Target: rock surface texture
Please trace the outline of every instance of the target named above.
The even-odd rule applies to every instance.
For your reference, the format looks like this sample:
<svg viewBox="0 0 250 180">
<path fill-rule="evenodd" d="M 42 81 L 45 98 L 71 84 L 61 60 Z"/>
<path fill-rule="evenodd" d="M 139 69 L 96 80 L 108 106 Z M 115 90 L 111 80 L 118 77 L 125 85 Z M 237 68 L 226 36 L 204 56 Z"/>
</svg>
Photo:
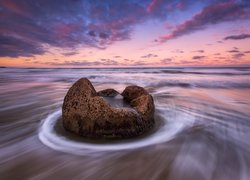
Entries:
<svg viewBox="0 0 250 180">
<path fill-rule="evenodd" d="M 128 103 L 130 104 L 131 108 L 116 108 L 107 103 L 102 96 L 113 97 L 120 93 L 113 89 L 104 90 L 97 93 L 89 80 L 85 78 L 81 78 L 70 88 L 65 97 L 62 109 L 62 115 L 63 125 L 66 130 L 85 137 L 96 138 L 125 138 L 134 137 L 142 134 L 154 126 L 154 104 L 152 96 L 143 88 L 138 86 L 128 86 L 121 94 Z"/>
</svg>

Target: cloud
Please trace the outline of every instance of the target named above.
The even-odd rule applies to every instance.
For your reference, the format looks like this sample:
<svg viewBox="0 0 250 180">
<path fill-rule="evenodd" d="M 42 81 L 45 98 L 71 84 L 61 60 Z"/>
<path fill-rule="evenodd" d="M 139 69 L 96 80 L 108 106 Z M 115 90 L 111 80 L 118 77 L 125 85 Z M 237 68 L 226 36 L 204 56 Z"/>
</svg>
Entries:
<svg viewBox="0 0 250 180">
<path fill-rule="evenodd" d="M 153 58 L 158 57 L 158 55 L 149 53 L 149 54 L 141 56 L 141 58 Z"/>
<path fill-rule="evenodd" d="M 167 13 L 166 12 L 184 11 L 184 10 L 193 5 L 198 2 L 196 2 L 192 0 L 151 0 L 148 4 L 147 1 L 143 1 L 147 3 L 146 9 L 147 13 L 157 15 L 159 16 L 160 15 L 164 17 L 164 14 L 166 17 Z M 204 0 L 205 3 L 209 1 L 210 0 Z"/>
<path fill-rule="evenodd" d="M 150 65 L 145 61 L 139 60 L 141 61 L 136 61 L 131 64 L 133 66 L 139 66 Z"/>
<path fill-rule="evenodd" d="M 189 20 L 188 20 L 183 23 L 176 26 L 175 30 L 171 32 L 171 33 L 164 36 L 160 37 L 160 42 L 165 42 L 172 39 L 188 34 L 204 29 L 209 25 L 217 24 L 219 23 L 238 20 L 247 20 L 250 16 L 250 7 L 248 3 L 244 1 L 240 1 L 238 2 L 234 1 L 230 1 L 228 2 L 224 2 L 216 3 L 209 5 L 202 10 L 202 11 L 195 15 Z"/>
<path fill-rule="evenodd" d="M 157 9 L 155 8 L 160 6 L 160 5 L 163 1 L 164 0 L 152 0 L 147 7 L 147 12 L 150 13 L 155 9 Z"/>
<path fill-rule="evenodd" d="M 96 37 L 96 35 L 95 31 L 92 30 L 88 32 L 88 34 L 89 36 Z"/>
<path fill-rule="evenodd" d="M 172 62 L 172 59 L 170 58 L 167 58 L 160 60 L 160 63 L 163 64 L 168 64 Z"/>
<path fill-rule="evenodd" d="M 43 64 L 55 66 L 86 66 L 84 67 L 91 66 L 110 66 L 125 65 L 123 64 L 111 59 L 101 59 L 99 60 L 94 61 L 82 60 L 78 60 L 78 61 L 76 60 L 60 62 L 50 62 L 44 63 L 38 62 L 41 64 Z"/>
<path fill-rule="evenodd" d="M 97 61 L 101 63 L 101 65 L 106 66 L 113 66 L 122 65 L 122 63 L 120 63 L 117 61 L 110 59 L 99 59 L 101 60 Z"/>
<path fill-rule="evenodd" d="M 250 54 L 250 51 L 245 51 L 244 53 L 248 54 L 249 52 Z"/>
<path fill-rule="evenodd" d="M 193 52 L 203 53 L 206 51 L 203 50 L 197 50 Z"/>
<path fill-rule="evenodd" d="M 156 20 L 160 22 L 166 22 L 167 18 L 175 11 L 181 12 L 189 7 L 193 7 L 195 1 L 189 0 L 144 0 L 115 1 L 109 0 L 105 1 L 93 0 L 55 0 L 51 1 L 45 0 L 0 0 L 0 57 L 28 57 L 38 55 L 42 55 L 49 52 L 51 48 L 55 48 L 77 53 L 78 49 L 91 47 L 93 48 L 104 49 L 119 41 L 129 40 L 134 29 L 141 23 L 151 20 Z M 249 6 L 245 6 L 241 3 L 236 3 L 232 1 L 225 3 L 215 3 L 223 0 L 203 0 L 202 4 L 213 4 L 208 6 L 190 20 L 180 25 L 169 35 L 164 38 L 164 41 L 170 39 L 204 28 L 208 24 L 212 24 L 223 21 L 228 21 L 237 19 L 244 19 L 247 15 L 247 11 Z M 242 3 L 248 1 L 238 1 Z"/>
<path fill-rule="evenodd" d="M 239 53 L 241 51 L 237 50 L 230 50 L 226 52 L 233 53 Z"/>
<path fill-rule="evenodd" d="M 21 56 L 31 57 L 35 54 L 39 54 L 40 55 L 45 53 L 45 51 L 40 44 L 30 41 L 12 37 L 13 36 L 8 36 L 0 35 L 0 56 L 18 57 Z"/>
<path fill-rule="evenodd" d="M 109 38 L 109 34 L 101 32 L 100 31 L 99 36 L 101 39 L 108 39 Z"/>
<path fill-rule="evenodd" d="M 122 60 L 127 61 L 132 61 L 130 62 L 134 61 L 126 58 L 125 58 Z"/>
<path fill-rule="evenodd" d="M 233 57 L 235 59 L 239 59 L 243 57 L 244 56 L 246 55 L 243 53 L 236 53 L 238 54 L 234 54 Z"/>
<path fill-rule="evenodd" d="M 233 53 L 232 56 L 234 59 L 240 59 L 245 56 L 245 54 L 249 51 L 243 52 L 242 52 L 238 50 L 240 48 L 234 47 L 234 49 L 232 50 L 227 51 L 227 52 L 232 53 Z"/>
<path fill-rule="evenodd" d="M 241 40 L 245 39 L 250 38 L 250 34 L 242 34 L 238 35 L 234 35 L 225 37 L 224 40 Z"/>
<path fill-rule="evenodd" d="M 177 49 L 171 52 L 176 53 L 181 53 L 181 54 L 185 52 L 182 50 Z"/>
<path fill-rule="evenodd" d="M 13 57 L 26 56 L 41 55 L 49 51 L 50 47 L 53 47 L 65 49 L 70 49 L 75 51 L 79 48 L 91 47 L 103 49 L 116 42 L 130 39 L 130 35 L 135 25 L 148 19 L 153 17 L 153 15 L 147 15 L 146 8 L 146 2 L 140 3 L 136 1 L 121 1 L 117 2 L 111 1 L 99 1 L 87 0 L 83 1 L 77 0 L 70 0 L 66 1 L 56 0 L 51 1 L 37 0 L 1 0 L 0 4 L 1 17 L 0 20 L 1 27 L 0 28 L 1 35 L 0 40 L 0 56 L 4 57 L 5 56 Z"/>
<path fill-rule="evenodd" d="M 72 51 L 74 52 L 70 52 L 60 53 L 64 56 L 71 56 L 79 54 L 78 52 Z"/>
<path fill-rule="evenodd" d="M 195 60 L 201 60 L 205 58 L 207 56 L 193 56 L 192 59 Z"/>
<path fill-rule="evenodd" d="M 49 52 L 52 47 L 76 51 L 81 48 L 92 47 L 101 49 L 105 49 L 110 45 L 118 41 L 129 40 L 133 29 L 139 24 L 151 19 L 166 20 L 169 13 L 166 13 L 167 6 L 171 5 L 177 9 L 186 7 L 190 0 L 180 0 L 180 3 L 173 0 L 163 1 L 165 0 L 149 0 L 143 1 L 139 0 L 119 1 L 115 1 L 109 0 L 105 1 L 93 0 L 55 0 L 51 1 L 45 0 L 0 0 L 0 31 L 1 35 L 0 42 L 0 56 L 4 57 L 8 56 L 11 57 L 28 56 L 41 55 Z M 10 39 L 8 42 L 6 39 Z"/>
</svg>

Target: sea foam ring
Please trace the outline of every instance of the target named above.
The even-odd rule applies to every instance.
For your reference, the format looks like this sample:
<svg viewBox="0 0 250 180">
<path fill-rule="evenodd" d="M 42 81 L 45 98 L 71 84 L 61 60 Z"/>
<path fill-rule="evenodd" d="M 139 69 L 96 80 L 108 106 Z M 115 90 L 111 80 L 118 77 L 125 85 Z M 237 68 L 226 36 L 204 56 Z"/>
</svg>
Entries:
<svg viewBox="0 0 250 180">
<path fill-rule="evenodd" d="M 113 143 L 105 143 L 100 144 L 87 141 L 78 141 L 68 137 L 62 133 L 58 133 L 55 128 L 58 128 L 58 123 L 62 115 L 61 110 L 57 110 L 51 114 L 49 114 L 45 120 L 44 120 L 39 132 L 39 138 L 42 143 L 51 148 L 60 151 L 73 154 L 79 155 L 94 154 L 102 152 L 114 151 L 135 149 L 166 142 L 174 138 L 176 135 L 178 133 L 189 124 L 194 121 L 194 117 L 188 114 L 184 114 L 183 112 L 174 113 L 174 116 L 171 117 L 168 112 L 163 107 L 162 109 L 158 108 L 157 111 L 160 115 L 163 121 L 157 129 L 156 131 L 142 138 L 137 139 L 128 141 L 124 141 Z"/>
</svg>

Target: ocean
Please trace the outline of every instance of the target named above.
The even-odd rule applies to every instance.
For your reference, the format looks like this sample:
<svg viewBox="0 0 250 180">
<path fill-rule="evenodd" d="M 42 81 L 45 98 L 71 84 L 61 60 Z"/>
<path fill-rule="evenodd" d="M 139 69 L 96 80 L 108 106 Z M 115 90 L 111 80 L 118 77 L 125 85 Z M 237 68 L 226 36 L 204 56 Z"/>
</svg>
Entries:
<svg viewBox="0 0 250 180">
<path fill-rule="evenodd" d="M 79 179 L 94 180 L 99 179 L 106 180 L 117 179 L 121 180 L 134 179 L 151 180 L 156 179 L 215 180 L 246 180 L 250 179 L 250 67 L 226 67 L 220 68 L 204 67 L 186 68 L 135 68 L 105 69 L 59 69 L 9 68 L 0 68 L 0 175 L 1 179 Z M 97 90 L 113 88 L 120 92 L 128 85 L 138 85 L 146 88 L 153 96 L 156 108 L 155 117 L 156 124 L 153 130 L 141 137 L 126 140 L 106 141 L 98 142 L 72 136 L 70 133 L 64 131 L 61 125 L 61 110 L 64 97 L 71 85 L 81 77 L 85 77 L 89 79 Z"/>
</svg>

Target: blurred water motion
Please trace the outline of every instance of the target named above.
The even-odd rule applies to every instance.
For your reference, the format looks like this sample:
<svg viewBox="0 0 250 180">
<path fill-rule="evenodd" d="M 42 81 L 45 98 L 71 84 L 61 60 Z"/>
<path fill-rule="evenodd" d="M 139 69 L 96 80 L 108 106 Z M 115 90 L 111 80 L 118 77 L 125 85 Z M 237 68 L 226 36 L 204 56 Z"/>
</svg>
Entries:
<svg viewBox="0 0 250 180">
<path fill-rule="evenodd" d="M 4 68 L 0 70 L 0 152 L 0 179 L 127 179 L 207 179 L 246 180 L 250 178 L 250 68 L 201 68 L 117 69 L 25 69 Z M 92 81 L 97 90 L 113 87 L 121 92 L 127 85 L 136 84 L 145 87 L 153 94 L 155 101 L 157 126 L 155 130 L 146 136 L 124 142 L 108 143 L 101 144 L 67 138 L 66 133 L 57 131 L 53 125 L 60 122 L 60 109 L 65 95 L 69 87 L 80 77 L 87 77 Z"/>
</svg>

